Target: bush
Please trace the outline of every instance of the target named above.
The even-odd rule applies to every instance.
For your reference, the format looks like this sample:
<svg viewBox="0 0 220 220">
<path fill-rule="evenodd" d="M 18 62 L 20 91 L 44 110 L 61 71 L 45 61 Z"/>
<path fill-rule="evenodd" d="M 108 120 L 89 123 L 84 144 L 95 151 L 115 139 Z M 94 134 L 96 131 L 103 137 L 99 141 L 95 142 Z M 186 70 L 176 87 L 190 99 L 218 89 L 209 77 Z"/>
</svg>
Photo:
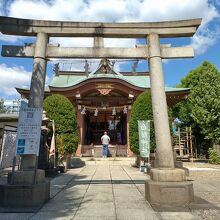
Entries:
<svg viewBox="0 0 220 220">
<path fill-rule="evenodd" d="M 209 159 L 209 163 L 214 164 L 220 164 L 220 155 L 219 154 L 215 149 L 209 148 L 208 153 Z"/>
<path fill-rule="evenodd" d="M 77 130 L 76 113 L 75 109 L 71 102 L 64 96 L 56 94 L 48 97 L 44 100 L 44 106 L 43 104 L 44 110 L 45 110 L 47 115 L 50 119 L 54 120 L 56 129 L 56 143 L 58 150 L 59 154 L 70 154 L 75 153 L 76 150 L 78 145 L 78 134 Z"/>
<path fill-rule="evenodd" d="M 156 145 L 155 140 L 154 130 L 153 121 L 153 114 L 152 110 L 151 97 L 150 92 L 146 92 L 148 91 L 141 93 L 137 98 L 133 104 L 131 113 L 131 117 L 129 125 L 129 130 L 130 148 L 132 152 L 138 155 L 140 154 L 139 151 L 139 146 L 138 127 L 138 120 L 151 120 L 151 124 L 150 129 L 151 129 L 150 134 L 150 145 L 151 151 L 155 149 Z"/>
<path fill-rule="evenodd" d="M 56 144 L 58 151 L 58 152 L 60 155 L 71 154 L 74 152 L 76 152 L 78 144 L 78 136 L 75 132 L 71 134 L 57 134 L 56 137 Z"/>
</svg>

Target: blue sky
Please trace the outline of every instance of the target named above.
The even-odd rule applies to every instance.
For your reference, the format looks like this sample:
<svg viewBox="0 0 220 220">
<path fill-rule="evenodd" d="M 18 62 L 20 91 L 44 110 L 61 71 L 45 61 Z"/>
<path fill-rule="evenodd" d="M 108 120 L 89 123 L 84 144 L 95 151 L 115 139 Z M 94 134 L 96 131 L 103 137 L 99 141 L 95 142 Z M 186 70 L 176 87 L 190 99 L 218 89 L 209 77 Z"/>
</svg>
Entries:
<svg viewBox="0 0 220 220">
<path fill-rule="evenodd" d="M 152 21 L 175 20 L 198 18 L 203 18 L 202 24 L 194 37 L 190 38 L 162 39 L 161 43 L 170 43 L 174 46 L 192 46 L 195 51 L 195 57 L 191 59 L 176 59 L 163 62 L 164 72 L 165 84 L 169 86 L 174 86 L 192 69 L 196 68 L 205 60 L 212 62 L 220 71 L 220 43 L 219 39 L 220 33 L 220 0 L 138 0 L 46 0 L 0 0 L 0 16 L 6 16 L 33 19 L 79 21 L 119 22 L 143 22 Z M 18 97 L 15 87 L 29 86 L 30 82 L 32 66 L 32 59 L 18 58 L 8 58 L 0 57 L 0 97 L 9 100 Z M 84 60 L 70 61 L 53 60 L 48 63 L 47 72 L 47 83 L 51 81 L 53 65 L 57 62 L 64 63 L 60 65 L 68 70 L 71 63 L 72 69 L 79 69 L 83 70 Z M 74 39 L 58 38 L 52 38 L 49 42 L 54 43 L 58 42 L 63 46 L 92 46 L 92 39 L 81 38 Z M 124 39 L 105 39 L 105 46 L 124 47 L 134 47 L 135 44 L 145 43 L 145 39 Z M 8 36 L 0 34 L 0 45 L 22 45 L 29 42 L 35 42 L 35 38 Z M 116 61 L 116 69 L 129 71 L 133 62 L 128 63 Z M 145 72 L 148 68 L 146 62 L 140 61 L 137 70 Z M 91 71 L 97 66 L 97 61 L 93 60 L 89 62 Z"/>
</svg>

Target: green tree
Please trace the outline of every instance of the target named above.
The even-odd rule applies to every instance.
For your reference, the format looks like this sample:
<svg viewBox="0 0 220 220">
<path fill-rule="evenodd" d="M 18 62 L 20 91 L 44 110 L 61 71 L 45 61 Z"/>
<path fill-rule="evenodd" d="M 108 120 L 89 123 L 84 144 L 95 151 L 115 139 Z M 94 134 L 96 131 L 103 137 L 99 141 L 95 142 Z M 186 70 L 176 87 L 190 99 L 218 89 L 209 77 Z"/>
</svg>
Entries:
<svg viewBox="0 0 220 220">
<path fill-rule="evenodd" d="M 76 112 L 74 107 L 70 101 L 65 97 L 57 94 L 47 97 L 44 101 L 43 107 L 46 112 L 47 116 L 51 119 L 54 120 L 56 129 L 56 140 L 59 154 L 63 154 L 67 155 L 75 153 L 78 145 L 78 134 L 77 129 Z"/>
<path fill-rule="evenodd" d="M 0 98 L 0 113 L 6 113 L 7 111 L 7 109 L 4 105 L 4 99 L 2 98 Z"/>
<path fill-rule="evenodd" d="M 141 154 L 139 152 L 139 146 L 138 127 L 138 120 L 151 120 L 151 124 L 150 142 L 151 150 L 153 150 L 154 149 L 156 145 L 155 143 L 155 139 L 153 123 L 153 114 L 152 110 L 151 97 L 150 92 L 142 92 L 137 98 L 133 104 L 131 113 L 131 117 L 129 125 L 129 129 L 130 147 L 131 151 L 137 155 Z"/>
<path fill-rule="evenodd" d="M 198 81 L 198 85 L 194 87 L 190 96 L 189 100 L 192 106 L 193 106 L 191 115 L 195 122 L 197 123 L 205 137 L 205 138 L 220 143 L 220 74 L 214 65 L 207 62 L 204 62 L 202 66 L 199 70 L 200 72 L 200 76 Z"/>
<path fill-rule="evenodd" d="M 190 124 L 193 128 L 194 132 L 197 136 L 197 140 L 208 143 L 205 139 L 209 141 L 219 142 L 220 140 L 220 83 L 220 74 L 214 65 L 210 63 L 205 61 L 202 65 L 195 69 L 189 72 L 189 74 L 181 80 L 181 82 L 177 87 L 187 87 L 192 89 L 187 99 L 182 102 L 178 104 L 174 107 L 173 112 L 183 123 L 183 124 L 189 126 Z"/>
</svg>

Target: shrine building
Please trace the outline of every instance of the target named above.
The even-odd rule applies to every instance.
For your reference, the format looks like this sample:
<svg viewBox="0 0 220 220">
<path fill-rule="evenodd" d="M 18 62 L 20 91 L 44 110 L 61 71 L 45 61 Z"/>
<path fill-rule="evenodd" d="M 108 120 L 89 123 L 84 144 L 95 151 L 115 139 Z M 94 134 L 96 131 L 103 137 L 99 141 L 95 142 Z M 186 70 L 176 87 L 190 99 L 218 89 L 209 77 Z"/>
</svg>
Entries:
<svg viewBox="0 0 220 220">
<path fill-rule="evenodd" d="M 114 156 L 130 156 L 133 154 L 129 149 L 129 121 L 131 113 L 132 105 L 138 95 L 145 91 L 150 91 L 150 77 L 148 72 L 120 72 L 116 71 L 111 62 L 107 59 L 102 59 L 99 64 L 98 68 L 94 72 L 78 71 L 61 71 L 57 67 L 51 82 L 45 89 L 45 97 L 46 97 L 52 94 L 60 94 L 65 96 L 72 102 L 76 109 L 77 113 L 77 122 L 80 136 L 80 140 L 76 154 L 78 156 L 101 156 L 101 137 L 106 130 L 110 138 L 110 153 Z M 168 106 L 172 106 L 186 97 L 190 89 L 186 88 L 179 88 L 165 87 L 167 102 Z M 20 93 L 22 98 L 28 98 L 29 94 L 29 89 L 17 88 L 17 91 Z"/>
</svg>

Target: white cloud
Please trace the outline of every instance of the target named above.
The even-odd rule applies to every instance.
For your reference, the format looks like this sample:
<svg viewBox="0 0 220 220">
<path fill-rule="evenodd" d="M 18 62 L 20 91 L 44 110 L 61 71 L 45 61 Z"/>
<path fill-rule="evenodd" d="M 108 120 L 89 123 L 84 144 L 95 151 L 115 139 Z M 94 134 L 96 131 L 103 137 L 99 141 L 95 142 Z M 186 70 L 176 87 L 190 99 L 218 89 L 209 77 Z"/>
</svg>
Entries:
<svg viewBox="0 0 220 220">
<path fill-rule="evenodd" d="M 196 54 L 199 55 L 203 54 L 207 51 L 209 47 L 214 45 L 217 41 L 219 38 L 220 30 L 218 29 L 217 29 L 214 31 L 212 31 L 208 29 L 204 30 L 198 32 L 192 39 L 191 45 L 194 49 Z"/>
<path fill-rule="evenodd" d="M 177 4 L 177 0 L 104 0 L 106 1 L 100 0 L 55 0 L 51 1 L 39 0 L 14 0 L 9 6 L 9 11 L 8 15 L 10 16 L 34 19 L 61 20 L 86 21 L 118 22 L 121 21 L 154 21 L 167 20 L 186 19 L 198 17 L 202 17 L 204 23 L 210 22 L 217 13 L 216 8 L 206 0 L 179 0 Z"/>
<path fill-rule="evenodd" d="M 53 44 L 60 44 L 60 46 L 67 47 L 71 46 L 74 47 L 92 47 L 93 45 L 93 38 L 79 38 L 81 37 L 67 38 L 63 37 L 61 38 L 53 37 L 51 38 L 50 39 L 50 43 Z M 134 47 L 136 43 L 136 39 L 132 39 L 116 38 L 105 38 L 104 41 L 104 46 L 107 47 Z"/>
<path fill-rule="evenodd" d="M 25 70 L 23 66 L 15 66 L 11 67 L 6 65 L 7 64 L 0 64 L 0 74 L 1 78 L 0 83 L 0 91 L 1 95 L 7 96 L 11 96 L 18 95 L 18 94 L 15 88 L 17 87 L 20 88 L 29 88 L 31 80 L 31 77 L 32 73 L 28 71 Z M 46 79 L 46 83 L 47 83 L 51 80 L 50 79 L 47 75 Z"/>
<path fill-rule="evenodd" d="M 174 0 L 144 0 L 142 5 L 140 9 L 141 9 L 140 16 L 141 20 L 151 21 L 166 20 L 177 20 L 186 19 L 199 18 L 203 18 L 203 22 L 206 23 L 213 19 L 217 14 L 218 14 L 214 6 L 209 4 L 207 0 L 178 0 L 180 1 Z"/>
<path fill-rule="evenodd" d="M 204 1 L 202 6 L 201 9 L 201 17 L 203 18 L 201 26 L 199 28 L 194 36 L 192 37 L 190 46 L 192 46 L 194 48 L 195 52 L 195 54 L 199 55 L 203 54 L 212 46 L 218 41 L 220 32 L 220 26 L 211 26 L 210 23 L 211 23 L 216 19 L 218 19 L 219 21 L 220 15 L 215 6 L 208 3 L 208 1 Z M 209 10 L 207 10 L 205 9 L 209 8 Z"/>
<path fill-rule="evenodd" d="M 14 43 L 15 42 L 19 39 L 24 39 L 24 37 L 15 36 L 7 35 L 3 35 L 0 31 L 0 40 L 6 42 Z"/>
<path fill-rule="evenodd" d="M 1 78 L 0 83 L 1 93 L 5 95 L 10 96 L 17 95 L 17 91 L 16 91 L 15 87 L 20 87 L 29 86 L 31 79 L 31 73 L 25 70 L 24 67 L 20 66 L 10 67 L 5 64 L 0 64 L 0 70 Z"/>
<path fill-rule="evenodd" d="M 116 38 L 110 39 L 112 38 L 106 38 L 105 37 L 104 42 L 105 47 L 135 47 L 136 41 L 136 39 L 128 39 Z"/>
<path fill-rule="evenodd" d="M 19 17 L 22 18 L 37 19 L 58 20 L 69 20 L 73 19 L 76 20 L 82 20 L 81 16 L 82 14 L 85 10 L 86 5 L 84 1 L 76 0 L 57 0 L 51 1 L 37 0 L 16 0 L 11 3 L 11 4 L 9 8 L 9 16 Z"/>
<path fill-rule="evenodd" d="M 71 46 L 76 47 L 92 47 L 93 45 L 93 39 L 91 38 L 79 38 L 81 37 L 67 38 L 63 37 L 61 38 L 54 37 L 50 38 L 50 44 L 55 44 L 59 43 L 61 45 L 59 46 L 67 47 Z"/>
</svg>

